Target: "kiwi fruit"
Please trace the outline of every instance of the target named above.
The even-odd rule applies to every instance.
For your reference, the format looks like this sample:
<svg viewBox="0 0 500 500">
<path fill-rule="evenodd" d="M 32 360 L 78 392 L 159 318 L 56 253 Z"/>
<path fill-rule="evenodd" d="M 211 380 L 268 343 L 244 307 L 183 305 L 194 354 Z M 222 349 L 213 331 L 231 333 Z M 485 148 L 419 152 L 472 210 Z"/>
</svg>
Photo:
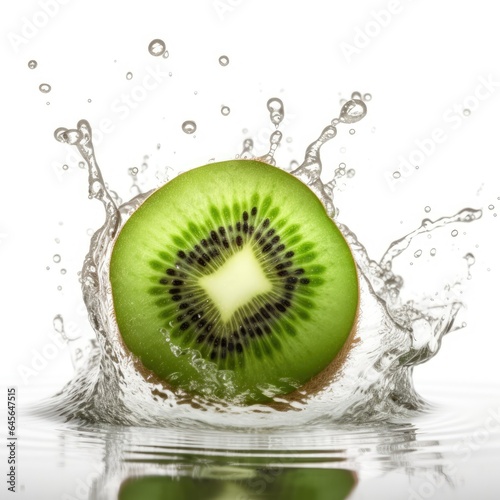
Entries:
<svg viewBox="0 0 500 500">
<path fill-rule="evenodd" d="M 345 500 L 355 488 L 357 483 L 357 479 L 354 473 L 348 470 L 320 468 L 286 469 L 274 468 L 241 468 L 240 471 L 232 471 L 225 477 L 192 477 L 146 476 L 129 478 L 121 484 L 118 496 L 118 500 L 165 500 L 169 499 L 182 500 L 202 499 L 209 500 L 232 500 L 236 499 L 261 500 L 301 500 L 305 499 L 324 500 Z"/>
<path fill-rule="evenodd" d="M 172 388 L 203 397 L 243 404 L 264 403 L 293 392 L 329 370 L 349 339 L 355 324 L 358 304 L 358 282 L 355 263 L 346 241 L 318 198 L 306 185 L 292 175 L 265 163 L 252 160 L 232 160 L 199 167 L 178 176 L 149 196 L 124 225 L 115 241 L 110 264 L 110 279 L 116 320 L 123 342 L 142 367 Z"/>
</svg>

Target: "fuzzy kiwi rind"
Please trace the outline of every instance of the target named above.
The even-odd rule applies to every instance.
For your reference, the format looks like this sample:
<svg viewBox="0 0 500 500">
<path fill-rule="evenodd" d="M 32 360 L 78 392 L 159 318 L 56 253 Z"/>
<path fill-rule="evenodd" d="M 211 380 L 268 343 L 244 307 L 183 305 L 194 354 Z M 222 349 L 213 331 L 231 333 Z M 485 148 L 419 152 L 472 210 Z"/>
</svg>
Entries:
<svg viewBox="0 0 500 500">
<path fill-rule="evenodd" d="M 116 320 L 124 343 L 145 367 L 170 386 L 198 395 L 247 404 L 267 402 L 275 395 L 285 395 L 319 376 L 344 349 L 355 323 L 358 303 L 358 283 L 354 259 L 340 231 L 328 216 L 321 202 L 309 188 L 293 176 L 275 167 L 253 160 L 234 160 L 199 167 L 180 175 L 152 194 L 129 219 L 121 230 L 111 255 L 110 276 Z M 225 324 L 217 314 L 218 308 L 210 304 L 210 318 L 204 317 L 202 307 L 211 301 L 207 293 L 196 284 L 199 277 L 213 272 L 215 264 L 223 265 L 227 258 L 249 245 L 273 285 L 272 290 L 252 298 L 253 307 L 241 306 Z"/>
</svg>

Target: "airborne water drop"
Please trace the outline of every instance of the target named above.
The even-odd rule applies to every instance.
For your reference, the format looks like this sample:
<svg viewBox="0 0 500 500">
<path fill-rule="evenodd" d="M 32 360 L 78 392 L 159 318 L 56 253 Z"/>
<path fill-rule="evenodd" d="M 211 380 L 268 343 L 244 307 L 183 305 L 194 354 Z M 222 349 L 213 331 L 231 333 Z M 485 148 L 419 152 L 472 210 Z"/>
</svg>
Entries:
<svg viewBox="0 0 500 500">
<path fill-rule="evenodd" d="M 197 127 L 196 123 L 194 121 L 188 120 L 189 121 L 185 121 L 182 125 L 182 130 L 187 134 L 192 134 L 196 131 Z"/>
<path fill-rule="evenodd" d="M 156 57 L 161 56 L 165 53 L 166 47 L 165 43 L 163 40 L 159 39 L 155 39 L 150 42 L 150 43 L 148 47 L 148 50 L 150 54 Z"/>
</svg>

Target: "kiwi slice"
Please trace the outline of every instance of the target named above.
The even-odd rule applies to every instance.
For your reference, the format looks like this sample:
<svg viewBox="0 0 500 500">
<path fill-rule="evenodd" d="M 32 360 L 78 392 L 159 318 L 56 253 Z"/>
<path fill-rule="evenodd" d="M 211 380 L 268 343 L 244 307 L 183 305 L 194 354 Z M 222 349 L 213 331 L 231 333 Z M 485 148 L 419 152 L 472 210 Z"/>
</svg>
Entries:
<svg viewBox="0 0 500 500">
<path fill-rule="evenodd" d="M 254 160 L 235 160 L 206 165 L 183 173 L 152 194 L 125 223 L 115 243 L 111 257 L 110 276 L 116 321 L 124 343 L 143 365 L 171 387 L 206 397 L 246 404 L 266 402 L 276 396 L 290 393 L 325 370 L 343 348 L 355 323 L 358 301 L 358 284 L 355 264 L 349 248 L 340 231 L 328 216 L 321 202 L 309 188 L 293 176 L 275 167 Z"/>
</svg>

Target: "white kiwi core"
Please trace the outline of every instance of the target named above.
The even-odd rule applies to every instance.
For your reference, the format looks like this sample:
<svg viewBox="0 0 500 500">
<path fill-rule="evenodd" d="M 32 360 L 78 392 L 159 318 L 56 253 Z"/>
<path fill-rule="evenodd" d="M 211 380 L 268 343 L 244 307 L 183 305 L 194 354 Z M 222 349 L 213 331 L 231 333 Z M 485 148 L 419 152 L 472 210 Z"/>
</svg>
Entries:
<svg viewBox="0 0 500 500">
<path fill-rule="evenodd" d="M 206 292 L 220 313 L 223 322 L 228 322 L 236 310 L 245 305 L 258 295 L 266 293 L 272 289 L 272 285 L 263 270 L 250 245 L 247 245 L 230 257 L 221 268 L 211 274 L 199 278 L 199 284 Z"/>
</svg>

